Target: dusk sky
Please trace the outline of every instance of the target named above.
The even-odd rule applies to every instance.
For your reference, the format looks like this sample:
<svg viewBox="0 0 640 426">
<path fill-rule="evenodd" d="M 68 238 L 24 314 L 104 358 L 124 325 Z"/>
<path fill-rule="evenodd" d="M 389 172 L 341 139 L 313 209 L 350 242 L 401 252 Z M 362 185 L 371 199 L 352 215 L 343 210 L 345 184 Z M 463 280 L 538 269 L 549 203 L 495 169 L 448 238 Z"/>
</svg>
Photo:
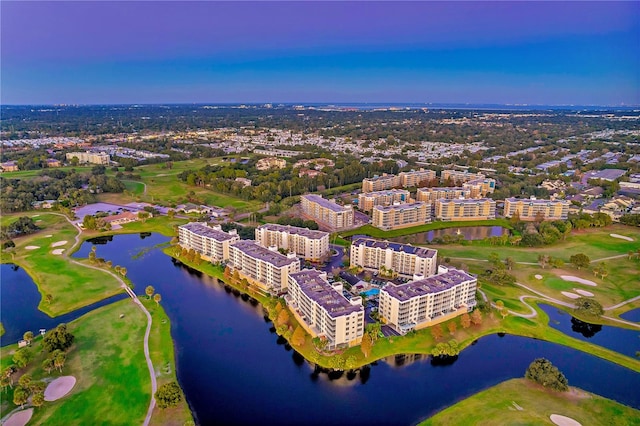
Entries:
<svg viewBox="0 0 640 426">
<path fill-rule="evenodd" d="M 62 104 L 131 103 L 367 102 L 544 104 L 549 105 L 640 105 L 640 2 L 406 2 L 122 2 L 29 2 L 1 1 L 1 104 Z"/>
</svg>

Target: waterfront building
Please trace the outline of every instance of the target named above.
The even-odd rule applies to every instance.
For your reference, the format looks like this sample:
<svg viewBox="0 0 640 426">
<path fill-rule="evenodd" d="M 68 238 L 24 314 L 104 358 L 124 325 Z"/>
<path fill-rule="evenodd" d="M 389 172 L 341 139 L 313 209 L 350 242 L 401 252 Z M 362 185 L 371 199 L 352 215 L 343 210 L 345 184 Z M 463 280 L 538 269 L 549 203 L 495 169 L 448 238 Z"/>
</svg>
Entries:
<svg viewBox="0 0 640 426">
<path fill-rule="evenodd" d="M 558 200 L 538 199 L 532 197 L 528 199 L 505 198 L 504 216 L 510 218 L 518 213 L 520 220 L 529 221 L 541 218 L 544 220 L 566 220 L 568 216 L 570 204 L 569 200 Z"/>
<path fill-rule="evenodd" d="M 298 256 L 311 261 L 320 261 L 326 258 L 329 254 L 329 233 L 315 230 L 287 225 L 271 224 L 264 224 L 257 228 L 255 232 L 256 241 L 263 246 L 268 247 L 274 246 L 294 253 Z"/>
<path fill-rule="evenodd" d="M 477 286 L 477 279 L 463 271 L 439 266 L 437 275 L 398 285 L 389 282 L 380 290 L 379 303 L 379 314 L 382 322 L 402 334 L 437 324 L 463 314 L 472 310 L 476 303 L 475 295 Z"/>
<path fill-rule="evenodd" d="M 440 220 L 447 221 L 461 221 L 482 220 L 495 219 L 496 215 L 496 201 L 484 198 L 482 199 L 456 199 L 452 200 L 440 199 L 435 202 L 435 217 Z"/>
<path fill-rule="evenodd" d="M 468 171 L 448 170 L 443 170 L 441 174 L 441 182 L 444 183 L 450 179 L 454 185 L 459 186 L 466 182 L 483 179 L 485 178 L 485 175 L 481 173 L 469 173 Z"/>
<path fill-rule="evenodd" d="M 343 229 L 352 227 L 354 223 L 354 213 L 351 205 L 342 206 L 325 199 L 318 195 L 312 194 L 306 194 L 301 196 L 301 208 L 305 216 L 316 221 L 321 225 L 333 230 Z"/>
<path fill-rule="evenodd" d="M 436 187 L 428 188 L 417 188 L 416 200 L 422 202 L 434 202 L 439 199 L 447 199 L 470 198 L 471 192 L 468 188 L 460 187 Z"/>
<path fill-rule="evenodd" d="M 203 223 L 195 222 L 191 222 L 178 227 L 178 236 L 180 246 L 187 249 L 193 249 L 200 254 L 201 258 L 213 262 L 220 262 L 228 260 L 230 255 L 229 248 L 231 244 L 240 240 L 236 230 L 231 230 L 228 232 L 223 232 L 220 226 L 211 227 Z"/>
<path fill-rule="evenodd" d="M 363 338 L 365 321 L 364 316 L 365 312 L 360 295 L 347 299 L 343 294 L 342 284 L 337 282 L 333 284 L 328 282 L 326 273 L 316 270 L 306 269 L 299 272 L 288 274 L 288 292 L 285 298 L 288 305 L 301 324 L 312 337 L 326 338 L 328 348 L 345 347 L 359 344 Z"/>
<path fill-rule="evenodd" d="M 385 270 L 398 274 L 403 277 L 410 277 L 418 276 L 427 277 L 436 274 L 437 255 L 437 251 L 433 249 L 386 241 L 380 241 L 368 238 L 356 238 L 352 243 L 350 251 L 350 267 L 361 267 L 370 271 L 379 271 L 383 266 Z"/>
<path fill-rule="evenodd" d="M 394 188 L 401 186 L 401 182 L 400 177 L 396 175 L 383 173 L 381 176 L 375 176 L 372 178 L 367 178 L 363 179 L 362 193 L 381 191 Z"/>
<path fill-rule="evenodd" d="M 475 179 L 464 183 L 462 186 L 470 191 L 469 198 L 481 198 L 486 196 L 486 195 L 495 191 L 495 180 L 491 178 L 483 178 L 479 179 Z"/>
<path fill-rule="evenodd" d="M 240 240 L 229 245 L 229 258 L 228 265 L 234 272 L 237 271 L 240 277 L 246 279 L 252 284 L 257 286 L 267 293 L 274 294 L 280 294 L 287 290 L 289 274 L 300 270 L 300 263 L 294 252 L 284 256 L 278 252 L 276 247 L 266 248 L 251 240 Z"/>
<path fill-rule="evenodd" d="M 110 162 L 110 157 L 108 153 L 102 152 L 95 152 L 88 151 L 84 152 L 72 152 L 66 154 L 66 160 L 69 161 L 74 158 L 78 159 L 79 163 L 88 163 L 102 165 L 108 165 Z"/>
<path fill-rule="evenodd" d="M 383 230 L 389 230 L 398 229 L 415 226 L 431 222 L 431 204 L 423 202 L 415 202 L 406 204 L 396 204 L 389 206 L 373 206 L 372 225 L 373 226 Z"/>
<path fill-rule="evenodd" d="M 423 183 L 432 181 L 436 179 L 436 172 L 432 170 L 426 170 L 422 168 L 416 171 L 403 172 L 399 173 L 400 185 L 405 188 L 412 187 L 416 187 Z"/>
<path fill-rule="evenodd" d="M 408 203 L 412 201 L 409 191 L 401 189 L 390 189 L 386 190 L 364 193 L 359 194 L 358 201 L 358 206 L 360 210 L 367 212 L 371 211 L 375 205 L 387 206 L 396 203 Z"/>
</svg>

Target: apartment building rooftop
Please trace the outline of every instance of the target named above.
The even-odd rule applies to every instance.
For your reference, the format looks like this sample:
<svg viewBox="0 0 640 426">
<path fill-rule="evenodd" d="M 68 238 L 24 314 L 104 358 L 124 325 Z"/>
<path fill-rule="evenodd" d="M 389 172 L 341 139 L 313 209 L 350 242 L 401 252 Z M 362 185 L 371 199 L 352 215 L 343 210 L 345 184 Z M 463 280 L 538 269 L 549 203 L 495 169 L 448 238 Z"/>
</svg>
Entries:
<svg viewBox="0 0 640 426">
<path fill-rule="evenodd" d="M 282 232 L 286 232 L 291 234 L 300 235 L 312 239 L 321 239 L 329 234 L 329 233 L 321 231 L 287 225 L 284 225 L 268 223 L 267 224 L 261 225 L 258 229 L 266 229 L 272 231 Z"/>
<path fill-rule="evenodd" d="M 307 199 L 308 201 L 316 203 L 323 207 L 327 208 L 333 211 L 338 213 L 350 210 L 350 206 L 343 206 L 339 205 L 332 201 L 325 199 L 318 195 L 314 194 L 306 194 L 301 196 L 302 197 Z"/>
<path fill-rule="evenodd" d="M 395 285 L 391 283 L 386 284 L 383 288 L 390 296 L 402 302 L 412 298 L 422 296 L 431 293 L 438 293 L 449 289 L 466 281 L 475 280 L 475 278 L 463 271 L 454 269 L 449 269 L 448 271 L 441 274 L 399 285 Z"/>
<path fill-rule="evenodd" d="M 528 198 L 521 198 L 509 197 L 511 198 L 506 198 L 505 201 L 508 201 L 512 203 L 516 203 L 522 201 L 522 202 L 526 202 L 530 204 L 534 204 L 545 205 L 551 203 L 564 203 L 569 204 L 569 201 L 565 200 L 558 200 L 542 199 L 538 199 L 534 197 Z"/>
<path fill-rule="evenodd" d="M 261 260 L 279 268 L 300 261 L 295 257 L 290 257 L 283 255 L 276 251 L 271 250 L 258 244 L 252 240 L 239 240 L 230 246 L 238 249 L 250 257 Z"/>
<path fill-rule="evenodd" d="M 361 195 L 369 197 L 388 195 L 399 194 L 406 194 L 409 192 L 406 190 L 402 189 L 398 189 L 392 188 L 394 189 L 390 189 L 375 191 L 364 193 L 361 194 Z"/>
<path fill-rule="evenodd" d="M 425 187 L 423 188 L 418 188 L 417 191 L 422 192 L 445 191 L 447 192 L 464 191 L 468 191 L 468 189 L 464 187 Z"/>
<path fill-rule="evenodd" d="M 374 181 L 391 180 L 396 179 L 399 177 L 397 175 L 391 174 L 385 174 L 381 175 L 376 175 L 371 178 L 366 178 L 363 180 L 368 181 Z"/>
<path fill-rule="evenodd" d="M 461 198 L 457 199 L 442 199 L 438 200 L 439 202 L 444 203 L 449 203 L 451 202 L 455 204 L 475 204 L 473 203 L 480 204 L 488 201 L 491 202 L 496 202 L 493 200 L 488 198 L 476 199 L 470 199 Z"/>
<path fill-rule="evenodd" d="M 238 237 L 237 236 L 208 226 L 203 223 L 195 222 L 191 222 L 180 226 L 180 228 L 186 229 L 198 235 L 206 237 L 212 238 L 218 241 L 224 241 L 233 239 Z"/>
<path fill-rule="evenodd" d="M 388 212 L 394 210 L 407 210 L 412 209 L 419 208 L 425 205 L 431 204 L 427 202 L 415 202 L 413 203 L 397 204 L 386 206 L 374 206 L 373 208 L 384 212 Z"/>
<path fill-rule="evenodd" d="M 397 252 L 403 252 L 415 255 L 422 258 L 435 258 L 437 255 L 437 251 L 429 248 L 410 245 L 386 241 L 381 241 L 368 238 L 359 237 L 352 241 L 352 245 L 357 246 L 364 245 L 371 248 L 390 249 Z"/>
<path fill-rule="evenodd" d="M 325 279 L 326 274 L 318 270 L 306 269 L 299 272 L 292 273 L 288 276 L 297 282 L 302 292 L 326 310 L 330 316 L 333 318 L 364 310 L 362 304 L 353 304 L 348 300 Z"/>
</svg>

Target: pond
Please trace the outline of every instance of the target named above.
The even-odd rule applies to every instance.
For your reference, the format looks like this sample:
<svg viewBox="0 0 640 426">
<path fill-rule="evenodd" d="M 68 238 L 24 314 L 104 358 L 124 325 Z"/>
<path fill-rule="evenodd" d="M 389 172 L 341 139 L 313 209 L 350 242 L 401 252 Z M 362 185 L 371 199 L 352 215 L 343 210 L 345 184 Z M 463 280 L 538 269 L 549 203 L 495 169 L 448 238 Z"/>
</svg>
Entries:
<svg viewBox="0 0 640 426">
<path fill-rule="evenodd" d="M 640 350 L 640 329 L 634 330 L 611 326 L 587 323 L 573 317 L 568 313 L 550 305 L 540 303 L 539 306 L 550 318 L 549 325 L 554 328 L 572 337 L 592 343 L 615 351 L 634 358 L 636 357 L 636 352 Z"/>
<path fill-rule="evenodd" d="M 636 309 L 631 310 L 624 313 L 620 315 L 620 318 L 629 321 L 640 323 L 640 308 L 636 308 Z"/>
<path fill-rule="evenodd" d="M 143 293 L 146 285 L 153 285 L 162 296 L 162 304 L 170 317 L 175 345 L 178 378 L 199 424 L 254 424 L 257 418 L 263 424 L 413 424 L 464 398 L 507 379 L 523 376 L 528 365 L 537 357 L 546 357 L 562 370 L 571 384 L 640 409 L 640 394 L 632 390 L 640 388 L 640 375 L 620 366 L 572 349 L 551 343 L 521 337 L 492 335 L 480 339 L 456 357 L 445 360 L 435 360 L 425 356 L 403 355 L 376 362 L 356 372 L 329 373 L 312 367 L 281 338 L 276 335 L 273 325 L 265 319 L 261 307 L 247 297 L 243 298 L 217 280 L 203 275 L 175 261 L 155 247 L 170 239 L 155 234 L 142 240 L 138 235 L 121 235 L 97 249 L 98 255 L 128 268 L 128 276 L 134 282 L 136 293 Z M 76 255 L 82 257 L 87 256 L 92 243 L 85 243 Z"/>
<path fill-rule="evenodd" d="M 111 297 L 64 315 L 53 318 L 38 309 L 41 296 L 35 284 L 29 275 L 23 269 L 11 264 L 1 264 L 0 269 L 0 317 L 6 332 L 0 339 L 0 346 L 17 342 L 22 339 L 24 332 L 31 331 L 37 334 L 40 329 L 51 329 L 62 323 L 67 323 L 94 309 L 127 297 L 124 293 L 115 295 Z"/>
<path fill-rule="evenodd" d="M 501 236 L 509 233 L 509 229 L 499 226 L 471 226 L 467 227 L 462 226 L 454 228 L 448 228 L 435 230 L 404 236 L 389 238 L 390 241 L 402 243 L 419 244 L 427 244 L 437 238 L 443 238 L 447 236 L 455 238 L 463 238 L 466 240 L 479 240 L 490 237 L 497 236 Z"/>
</svg>

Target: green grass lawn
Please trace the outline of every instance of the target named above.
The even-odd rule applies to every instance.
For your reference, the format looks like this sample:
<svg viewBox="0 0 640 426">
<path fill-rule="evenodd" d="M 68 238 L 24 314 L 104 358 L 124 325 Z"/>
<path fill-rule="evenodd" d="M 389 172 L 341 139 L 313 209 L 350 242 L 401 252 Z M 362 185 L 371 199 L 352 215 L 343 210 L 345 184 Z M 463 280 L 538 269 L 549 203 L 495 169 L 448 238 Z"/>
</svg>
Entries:
<svg viewBox="0 0 640 426">
<path fill-rule="evenodd" d="M 34 170 L 28 170 L 12 172 L 3 172 L 2 176 L 9 179 L 29 179 L 40 176 L 42 171 L 46 169 L 38 169 Z M 63 167 L 55 168 L 51 170 L 58 170 L 69 171 L 74 168 L 78 173 L 86 172 L 90 172 L 93 166 L 75 166 L 77 167 L 69 166 L 65 166 Z"/>
<path fill-rule="evenodd" d="M 62 255 L 55 255 L 51 252 L 56 249 L 65 249 L 65 254 L 70 252 L 77 230 L 62 217 L 47 213 L 25 213 L 19 214 L 31 216 L 42 229 L 37 233 L 15 239 L 16 248 L 9 252 L 2 252 L 2 263 L 14 263 L 22 267 L 32 278 L 38 287 L 42 297 L 39 305 L 39 309 L 51 316 L 57 316 L 93 303 L 121 292 L 119 284 L 115 279 L 105 272 L 87 268 L 72 263 Z M 53 297 L 52 303 L 48 304 L 43 297 L 50 293 Z M 55 242 L 67 241 L 64 245 L 57 247 L 51 247 Z M 32 250 L 26 250 L 27 246 L 34 246 L 39 248 Z"/>
<path fill-rule="evenodd" d="M 631 408 L 609 399 L 573 387 L 567 392 L 557 392 L 546 389 L 526 379 L 511 379 L 476 394 L 438 413 L 419 425 L 425 426 L 448 425 L 514 425 L 553 424 L 550 420 L 550 415 L 555 414 L 563 415 L 575 419 L 583 425 L 600 425 L 604 426 L 621 425 L 640 425 L 640 411 Z M 519 411 L 514 404 L 521 408 Z"/>
<path fill-rule="evenodd" d="M 122 180 L 122 182 L 125 186 L 127 191 L 128 191 L 133 195 L 139 195 L 143 194 L 144 190 L 144 184 L 140 183 L 141 182 L 126 180 Z"/>
</svg>

